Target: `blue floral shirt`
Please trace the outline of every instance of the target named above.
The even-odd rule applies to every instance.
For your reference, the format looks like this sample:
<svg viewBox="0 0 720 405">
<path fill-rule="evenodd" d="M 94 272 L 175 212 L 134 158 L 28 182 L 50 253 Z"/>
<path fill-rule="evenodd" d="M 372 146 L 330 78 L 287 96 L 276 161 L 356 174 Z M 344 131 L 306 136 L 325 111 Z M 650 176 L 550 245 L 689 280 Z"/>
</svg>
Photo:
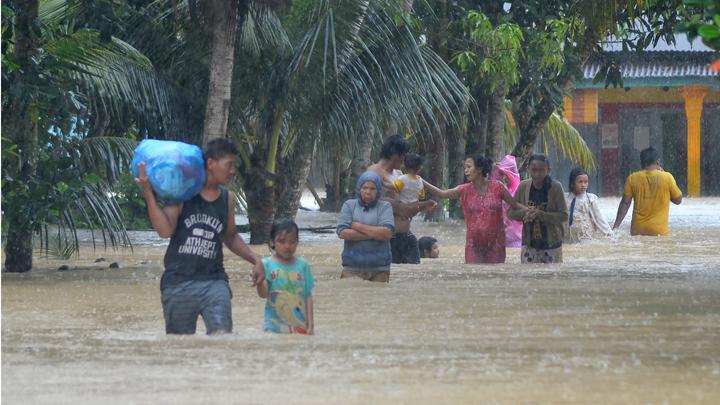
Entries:
<svg viewBox="0 0 720 405">
<path fill-rule="evenodd" d="M 304 258 L 296 258 L 294 264 L 286 264 L 278 262 L 271 257 L 262 258 L 268 286 L 268 296 L 265 308 L 264 330 L 279 333 L 307 333 L 307 298 L 311 296 L 314 285 L 311 267 Z"/>
</svg>

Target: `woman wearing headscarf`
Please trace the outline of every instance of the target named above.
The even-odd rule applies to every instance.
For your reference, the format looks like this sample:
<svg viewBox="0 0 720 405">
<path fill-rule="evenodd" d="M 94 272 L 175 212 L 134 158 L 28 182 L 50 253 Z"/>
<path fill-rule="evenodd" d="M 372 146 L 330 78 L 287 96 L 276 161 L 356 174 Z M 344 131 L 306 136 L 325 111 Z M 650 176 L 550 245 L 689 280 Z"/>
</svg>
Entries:
<svg viewBox="0 0 720 405">
<path fill-rule="evenodd" d="M 379 175 L 373 172 L 367 171 L 360 176 L 356 188 L 356 198 L 345 201 L 341 210 L 336 231 L 339 237 L 344 240 L 344 248 L 342 254 L 342 261 L 343 269 L 340 278 L 355 277 L 370 281 L 385 282 L 389 281 L 391 258 L 390 240 L 394 231 L 394 223 L 392 206 L 389 202 L 380 200 L 382 189 L 382 181 Z"/>
</svg>

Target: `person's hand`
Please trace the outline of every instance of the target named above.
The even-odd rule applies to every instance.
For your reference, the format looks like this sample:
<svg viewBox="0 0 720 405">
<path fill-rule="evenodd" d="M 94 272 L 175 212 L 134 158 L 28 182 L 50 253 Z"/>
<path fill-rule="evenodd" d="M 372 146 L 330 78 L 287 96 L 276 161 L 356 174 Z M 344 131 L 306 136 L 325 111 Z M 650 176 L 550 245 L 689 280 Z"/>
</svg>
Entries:
<svg viewBox="0 0 720 405">
<path fill-rule="evenodd" d="M 311 327 L 307 329 L 306 334 L 309 335 L 314 335 L 314 329 L 315 328 Z"/>
<path fill-rule="evenodd" d="M 535 221 L 536 220 L 538 215 L 538 210 L 536 209 L 532 208 L 527 210 L 523 216 L 523 222 L 527 222 L 526 223 Z"/>
<path fill-rule="evenodd" d="M 429 212 L 435 209 L 437 206 L 438 205 L 436 201 L 434 200 L 428 200 L 423 202 L 424 205 L 425 203 L 425 209 Z"/>
<path fill-rule="evenodd" d="M 138 165 L 138 175 L 135 179 L 136 183 L 144 190 L 151 186 L 150 185 L 149 179 L 147 175 L 146 163 L 141 161 Z"/>
<path fill-rule="evenodd" d="M 253 267 L 251 275 L 252 286 L 255 287 L 261 284 L 265 281 L 265 270 L 261 260 L 258 259 Z"/>
</svg>

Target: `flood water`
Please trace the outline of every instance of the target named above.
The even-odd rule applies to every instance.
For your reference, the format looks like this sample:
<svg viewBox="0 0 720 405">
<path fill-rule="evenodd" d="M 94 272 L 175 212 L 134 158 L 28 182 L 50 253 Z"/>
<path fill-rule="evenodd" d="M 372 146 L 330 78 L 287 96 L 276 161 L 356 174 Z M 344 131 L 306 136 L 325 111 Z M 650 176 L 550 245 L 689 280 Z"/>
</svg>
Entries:
<svg viewBox="0 0 720 405">
<path fill-rule="evenodd" d="M 165 243 L 149 233 L 137 232 L 134 252 L 84 249 L 80 258 L 67 262 L 46 258 L 35 259 L 36 268 L 28 274 L 2 274 L 2 404 L 157 403 L 702 403 L 720 403 L 720 198 L 701 198 L 671 207 L 670 237 L 629 237 L 629 213 L 617 238 L 564 246 L 564 265 L 519 265 L 519 249 L 508 249 L 508 263 L 501 265 L 463 265 L 464 223 L 424 224 L 416 218 L 413 228 L 418 236 L 433 235 L 441 241 L 441 258 L 423 260 L 422 265 L 393 266 L 390 285 L 339 279 L 341 242 L 332 234 L 302 234 L 299 252 L 314 266 L 316 336 L 279 336 L 261 332 L 264 303 L 248 284 L 249 266 L 226 250 L 226 264 L 234 293 L 233 306 L 235 327 L 233 335 L 206 337 L 200 320 L 197 336 L 165 336 L 158 288 Z M 334 215 L 300 212 L 301 227 L 334 224 Z M 602 210 L 608 222 L 614 219 L 618 199 L 601 199 Z M 121 269 L 107 269 L 107 263 L 93 263 L 99 256 L 123 264 Z M 56 267 L 67 263 L 72 270 L 59 272 Z M 254 247 L 255 251 L 267 254 L 267 247 Z"/>
</svg>

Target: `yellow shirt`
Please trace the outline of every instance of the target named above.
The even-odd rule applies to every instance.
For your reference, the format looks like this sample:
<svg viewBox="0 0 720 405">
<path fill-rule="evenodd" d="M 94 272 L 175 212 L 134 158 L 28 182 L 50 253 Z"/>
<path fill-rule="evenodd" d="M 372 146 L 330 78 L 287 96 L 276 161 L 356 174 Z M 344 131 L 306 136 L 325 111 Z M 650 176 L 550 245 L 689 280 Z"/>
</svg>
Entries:
<svg viewBox="0 0 720 405">
<path fill-rule="evenodd" d="M 658 170 L 640 170 L 628 176 L 624 189 L 624 196 L 633 198 L 634 205 L 631 226 L 631 235 L 667 235 L 669 231 L 668 227 L 669 205 L 670 199 L 679 198 L 682 194 L 676 183 L 674 178 L 670 173 Z"/>
</svg>

